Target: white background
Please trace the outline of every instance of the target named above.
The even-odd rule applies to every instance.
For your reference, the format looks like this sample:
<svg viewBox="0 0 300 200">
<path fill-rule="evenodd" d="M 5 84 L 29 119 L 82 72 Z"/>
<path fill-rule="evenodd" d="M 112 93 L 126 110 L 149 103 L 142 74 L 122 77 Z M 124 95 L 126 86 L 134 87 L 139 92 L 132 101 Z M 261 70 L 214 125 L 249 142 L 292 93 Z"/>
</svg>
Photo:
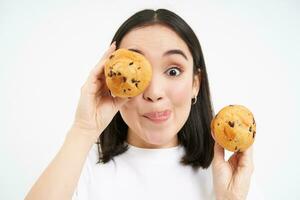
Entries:
<svg viewBox="0 0 300 200">
<path fill-rule="evenodd" d="M 299 188 L 300 177 L 299 168 L 300 161 L 299 150 L 299 119 L 300 81 L 296 79 L 299 74 L 300 30 L 300 2 L 295 0 L 275 1 L 235 1 L 231 0 L 221 1 L 150 1 L 95 1 L 63 0 L 40 1 L 36 0 L 0 0 L 0 155 L 0 199 L 23 199 L 32 185 L 60 148 L 66 133 L 72 122 L 81 87 L 91 69 L 99 59 L 111 40 L 114 33 L 121 23 L 135 12 L 144 8 L 165 8 L 175 11 L 188 22 L 195 31 L 201 43 L 206 62 L 214 105 L 216 111 L 229 104 L 242 104 L 253 110 L 257 123 L 257 137 L 255 143 L 255 174 L 258 185 L 267 199 L 300 199 Z"/>
</svg>

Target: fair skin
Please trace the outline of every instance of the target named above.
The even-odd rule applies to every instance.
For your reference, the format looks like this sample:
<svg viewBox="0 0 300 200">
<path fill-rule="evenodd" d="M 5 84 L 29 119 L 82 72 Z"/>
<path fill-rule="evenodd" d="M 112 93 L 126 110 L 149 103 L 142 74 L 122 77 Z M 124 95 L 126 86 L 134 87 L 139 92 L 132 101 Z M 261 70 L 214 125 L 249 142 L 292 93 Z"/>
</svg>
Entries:
<svg viewBox="0 0 300 200">
<path fill-rule="evenodd" d="M 186 120 L 191 107 L 191 100 L 198 92 L 200 84 L 200 77 L 192 74 L 192 57 L 184 41 L 174 32 L 169 28 L 159 25 L 153 25 L 133 30 L 125 35 L 119 47 L 138 50 L 143 53 L 153 66 L 153 76 L 149 87 L 140 95 L 129 100 L 108 96 L 103 71 L 104 63 L 115 49 L 115 44 L 112 44 L 91 72 L 81 90 L 81 94 L 75 116 L 74 122 L 68 133 L 64 143 L 56 156 L 42 174 L 26 196 L 25 200 L 42 199 L 70 199 L 74 191 L 87 155 L 89 151 L 101 133 L 110 122 L 115 114 L 119 111 L 129 128 L 127 142 L 135 146 L 146 148 L 165 148 L 178 145 L 177 133 Z M 252 153 L 251 149 L 233 156 L 229 161 L 224 161 L 224 149 L 215 144 L 215 154 L 212 164 L 214 189 L 217 199 L 245 199 L 249 186 L 251 174 L 253 170 Z M 164 54 L 171 49 L 178 49 L 185 54 L 185 58 L 177 53 Z"/>
<path fill-rule="evenodd" d="M 214 157 L 212 163 L 213 176 L 214 190 L 216 195 L 216 199 L 220 199 L 221 200 L 225 199 L 232 200 L 230 199 L 237 200 L 243 200 L 247 198 L 248 191 L 250 186 L 251 176 L 253 172 L 254 168 L 253 159 L 253 146 L 246 150 L 247 151 L 232 154 L 228 161 L 225 160 L 225 150 L 219 145 L 215 142 L 214 151 Z"/>
<path fill-rule="evenodd" d="M 129 49 L 142 53 L 146 57 L 151 64 L 153 73 L 151 83 L 143 93 L 133 98 L 120 109 L 122 117 L 128 126 L 128 143 L 138 147 L 149 148 L 164 148 L 178 145 L 177 134 L 186 121 L 188 117 L 191 107 L 191 99 L 198 94 L 199 86 L 199 75 L 193 75 L 193 59 L 186 44 L 175 32 L 168 28 L 160 25 L 155 25 L 136 29 L 128 33 L 123 39 L 119 47 Z M 182 54 L 179 53 L 171 50 L 180 50 Z M 147 117 L 147 113 L 151 113 L 151 118 Z M 157 116 L 163 114 L 163 119 Z"/>
</svg>

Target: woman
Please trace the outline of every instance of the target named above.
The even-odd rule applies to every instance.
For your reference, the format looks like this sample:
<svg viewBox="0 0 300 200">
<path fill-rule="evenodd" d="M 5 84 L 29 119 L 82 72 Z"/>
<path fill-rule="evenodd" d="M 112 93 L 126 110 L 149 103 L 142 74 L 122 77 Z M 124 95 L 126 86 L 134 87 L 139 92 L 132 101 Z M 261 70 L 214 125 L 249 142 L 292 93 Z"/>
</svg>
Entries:
<svg viewBox="0 0 300 200">
<path fill-rule="evenodd" d="M 83 199 L 183 199 L 246 199 L 249 188 L 253 167 L 252 148 L 242 153 L 236 153 L 226 162 L 224 158 L 224 149 L 214 143 L 210 130 L 210 124 L 213 114 L 210 97 L 208 81 L 205 64 L 199 42 L 191 28 L 176 14 L 164 9 L 154 10 L 144 10 L 135 14 L 122 24 L 113 39 L 113 43 L 92 71 L 81 89 L 81 94 L 73 125 L 68 133 L 64 143 L 57 155 L 32 188 L 25 199 Z M 103 69 L 104 63 L 117 48 L 125 48 L 142 54 L 151 62 L 153 73 L 151 83 L 143 93 L 130 99 L 123 99 L 108 95 Z M 97 143 L 96 149 L 92 146 Z"/>
</svg>

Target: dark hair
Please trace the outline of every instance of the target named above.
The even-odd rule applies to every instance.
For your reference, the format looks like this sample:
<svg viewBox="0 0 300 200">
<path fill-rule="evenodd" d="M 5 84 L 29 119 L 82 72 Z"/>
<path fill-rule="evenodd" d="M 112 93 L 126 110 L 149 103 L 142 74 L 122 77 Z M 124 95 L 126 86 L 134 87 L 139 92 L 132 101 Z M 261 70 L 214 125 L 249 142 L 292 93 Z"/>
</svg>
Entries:
<svg viewBox="0 0 300 200">
<path fill-rule="evenodd" d="M 116 41 L 117 48 L 118 48 L 123 38 L 127 33 L 135 28 L 147 26 L 156 24 L 160 24 L 168 27 L 175 31 L 187 45 L 193 57 L 194 69 L 194 73 L 198 73 L 199 69 L 201 70 L 201 80 L 200 89 L 197 98 L 197 103 L 193 104 L 188 118 L 186 122 L 177 135 L 179 142 L 185 149 L 185 154 L 180 162 L 186 165 L 190 165 L 194 168 L 203 167 L 201 168 L 206 168 L 210 166 L 213 156 L 213 151 L 214 141 L 211 135 L 210 123 L 213 116 L 213 112 L 205 64 L 200 44 L 195 34 L 188 24 L 180 17 L 176 14 L 168 10 L 164 9 L 152 10 L 146 9 L 136 13 L 124 22 L 117 31 L 111 42 Z M 128 148 L 126 142 L 128 126 L 126 124 L 123 120 L 120 113 L 118 112 L 100 136 L 97 143 L 99 155 L 99 162 L 105 163 L 111 160 L 115 156 L 125 152 Z"/>
</svg>

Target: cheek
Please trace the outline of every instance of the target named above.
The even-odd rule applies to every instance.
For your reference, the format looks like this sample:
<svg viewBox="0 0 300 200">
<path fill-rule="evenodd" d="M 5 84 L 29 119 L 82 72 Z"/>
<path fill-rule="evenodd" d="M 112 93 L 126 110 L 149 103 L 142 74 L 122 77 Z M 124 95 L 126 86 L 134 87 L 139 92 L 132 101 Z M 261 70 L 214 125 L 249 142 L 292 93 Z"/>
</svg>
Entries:
<svg viewBox="0 0 300 200">
<path fill-rule="evenodd" d="M 137 122 L 138 115 L 137 108 L 137 104 L 136 99 L 135 101 L 133 97 L 133 99 L 128 101 L 125 105 L 120 108 L 120 112 L 123 119 L 128 125 L 134 124 L 136 124 L 132 122 Z"/>
<path fill-rule="evenodd" d="M 192 86 L 193 85 L 188 83 L 190 82 L 179 82 L 171 89 L 169 89 L 168 94 L 169 99 L 173 109 L 174 115 L 172 126 L 172 127 L 174 127 L 169 129 L 174 129 L 173 133 L 178 133 L 178 132 L 182 127 L 188 118 L 190 112 L 191 106 Z"/>
<path fill-rule="evenodd" d="M 181 81 L 180 83 L 176 84 L 171 87 L 168 88 L 167 91 L 168 96 L 174 107 L 175 106 L 180 106 L 182 105 L 187 106 L 191 100 L 192 88 L 192 84 L 187 83 L 183 84 Z"/>
</svg>

